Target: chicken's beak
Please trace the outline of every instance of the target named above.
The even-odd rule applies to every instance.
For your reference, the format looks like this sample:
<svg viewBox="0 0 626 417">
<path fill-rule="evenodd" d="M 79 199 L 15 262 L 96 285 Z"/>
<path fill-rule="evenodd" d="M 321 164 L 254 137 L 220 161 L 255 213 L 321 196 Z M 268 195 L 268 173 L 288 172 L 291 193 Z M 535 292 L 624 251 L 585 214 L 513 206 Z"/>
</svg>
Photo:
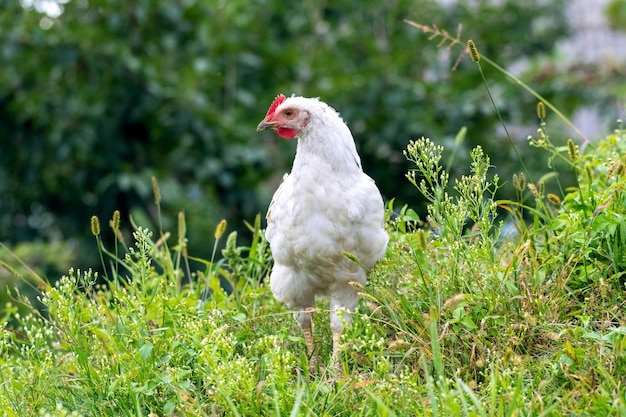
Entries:
<svg viewBox="0 0 626 417">
<path fill-rule="evenodd" d="M 275 124 L 275 122 L 269 122 L 265 119 L 258 124 L 256 131 L 260 131 L 264 130 L 268 128 L 272 128 Z"/>
</svg>

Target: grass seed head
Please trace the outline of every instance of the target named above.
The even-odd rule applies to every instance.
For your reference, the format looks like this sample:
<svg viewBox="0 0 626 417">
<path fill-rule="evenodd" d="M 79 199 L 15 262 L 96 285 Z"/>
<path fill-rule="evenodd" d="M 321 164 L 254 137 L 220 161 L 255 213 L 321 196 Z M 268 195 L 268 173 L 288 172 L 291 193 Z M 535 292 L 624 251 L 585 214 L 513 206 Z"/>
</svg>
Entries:
<svg viewBox="0 0 626 417">
<path fill-rule="evenodd" d="M 525 176 L 523 172 L 518 173 L 520 174 L 513 174 L 513 184 L 516 189 L 523 192 L 526 187 L 526 181 Z"/>
<path fill-rule="evenodd" d="M 538 118 L 542 120 L 546 118 L 546 109 L 544 103 L 541 101 L 540 100 L 537 104 L 537 106 L 536 110 Z"/>
<path fill-rule="evenodd" d="M 471 39 L 467 41 L 467 48 L 468 46 L 470 56 L 473 62 L 478 63 L 480 60 L 480 55 L 473 40 L 471 40 Z"/>
<path fill-rule="evenodd" d="M 222 237 L 226 230 L 227 225 L 227 221 L 223 218 L 218 224 L 216 227 L 214 234 L 215 239 L 219 239 Z"/>
<path fill-rule="evenodd" d="M 591 167 L 590 165 L 585 165 L 585 173 L 587 177 L 587 180 L 590 184 L 593 183 L 593 176 L 592 172 Z"/>
<path fill-rule="evenodd" d="M 185 236 L 186 232 L 186 227 L 185 216 L 183 211 L 180 211 L 178 215 L 178 233 L 179 239 L 181 239 Z"/>
<path fill-rule="evenodd" d="M 154 196 L 155 202 L 158 206 L 160 204 L 161 198 L 160 190 L 158 182 L 155 176 L 152 176 L 151 180 L 152 182 Z"/>
<path fill-rule="evenodd" d="M 111 228 L 115 231 L 119 230 L 121 221 L 120 218 L 121 217 L 120 214 L 119 210 L 115 210 L 114 212 L 111 220 L 110 223 Z"/>
<path fill-rule="evenodd" d="M 548 201 L 552 204 L 556 206 L 560 206 L 561 202 L 561 199 L 557 195 L 552 193 L 548 193 L 547 196 Z"/>
<path fill-rule="evenodd" d="M 424 232 L 426 231 L 420 229 L 419 231 L 418 229 L 417 235 L 418 241 L 417 239 L 418 246 L 420 250 L 425 251 L 427 247 L 427 232 Z"/>
<path fill-rule="evenodd" d="M 355 255 L 347 251 L 342 251 L 342 255 L 348 259 L 356 263 L 360 264 L 360 262 L 359 258 Z"/>
<path fill-rule="evenodd" d="M 567 140 L 567 144 L 568 154 L 571 160 L 575 162 L 578 160 L 579 154 L 579 148 L 574 142 L 571 138 Z"/>
<path fill-rule="evenodd" d="M 91 233 L 96 237 L 100 235 L 101 230 L 100 228 L 100 224 L 99 220 L 97 216 L 93 215 L 91 218 Z"/>
</svg>

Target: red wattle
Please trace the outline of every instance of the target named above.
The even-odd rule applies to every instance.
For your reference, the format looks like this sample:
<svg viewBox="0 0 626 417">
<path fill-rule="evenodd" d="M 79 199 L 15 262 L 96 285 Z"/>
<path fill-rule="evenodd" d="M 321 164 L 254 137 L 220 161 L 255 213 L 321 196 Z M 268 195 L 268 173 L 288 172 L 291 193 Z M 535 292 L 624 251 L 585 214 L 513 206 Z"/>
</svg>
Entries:
<svg viewBox="0 0 626 417">
<path fill-rule="evenodd" d="M 280 127 L 276 129 L 277 134 L 282 137 L 286 139 L 290 139 L 294 138 L 297 134 L 297 130 L 296 129 L 284 128 L 280 128 Z"/>
</svg>

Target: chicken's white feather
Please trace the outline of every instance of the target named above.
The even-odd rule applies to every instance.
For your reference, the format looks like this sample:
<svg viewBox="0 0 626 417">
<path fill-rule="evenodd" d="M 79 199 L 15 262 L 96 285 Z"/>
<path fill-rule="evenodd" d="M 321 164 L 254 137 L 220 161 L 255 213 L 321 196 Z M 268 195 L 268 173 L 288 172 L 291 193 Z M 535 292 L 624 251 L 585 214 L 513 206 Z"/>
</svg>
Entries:
<svg viewBox="0 0 626 417">
<path fill-rule="evenodd" d="M 326 104 L 316 99 L 292 97 L 287 99 L 274 110 L 278 114 L 284 108 L 294 108 L 307 114 L 306 123 L 299 131 L 296 155 L 291 172 L 277 190 L 268 209 L 266 234 L 275 262 L 270 279 L 272 292 L 278 300 L 286 303 L 289 308 L 303 309 L 314 306 L 316 294 L 331 296 L 331 307 L 355 309 L 358 294 L 350 280 L 365 285 L 367 272 L 384 254 L 388 238 L 384 228 L 384 210 L 382 197 L 373 180 L 363 172 L 352 134 L 337 112 Z M 345 256 L 344 251 L 358 257 L 359 263 Z"/>
</svg>

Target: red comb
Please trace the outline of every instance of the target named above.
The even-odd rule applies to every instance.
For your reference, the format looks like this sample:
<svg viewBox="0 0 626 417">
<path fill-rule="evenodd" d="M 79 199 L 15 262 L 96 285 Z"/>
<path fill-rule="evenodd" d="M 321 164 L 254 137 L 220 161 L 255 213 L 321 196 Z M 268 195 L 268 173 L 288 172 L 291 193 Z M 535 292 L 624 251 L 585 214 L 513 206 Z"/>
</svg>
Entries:
<svg viewBox="0 0 626 417">
<path fill-rule="evenodd" d="M 268 110 L 266 117 L 267 118 L 272 115 L 273 115 L 277 107 L 281 104 L 286 100 L 286 98 L 283 94 L 279 94 L 274 100 Z"/>
</svg>

